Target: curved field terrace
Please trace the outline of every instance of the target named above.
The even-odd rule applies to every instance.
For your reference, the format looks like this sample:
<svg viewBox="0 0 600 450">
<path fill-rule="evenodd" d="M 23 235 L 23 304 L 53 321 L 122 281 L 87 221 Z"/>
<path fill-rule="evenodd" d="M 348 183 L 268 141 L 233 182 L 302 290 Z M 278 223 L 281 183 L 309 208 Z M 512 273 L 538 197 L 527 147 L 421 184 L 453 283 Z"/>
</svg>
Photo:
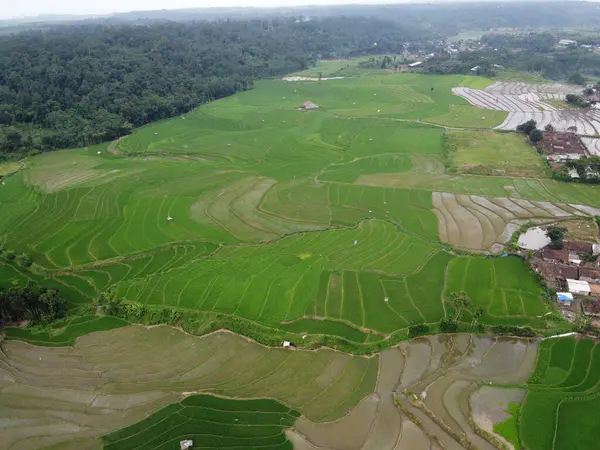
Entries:
<svg viewBox="0 0 600 450">
<path fill-rule="evenodd" d="M 267 348 L 231 334 L 221 332 L 202 337 L 193 337 L 173 328 L 129 326 L 115 330 L 95 333 L 79 338 L 73 347 L 37 347 L 15 341 L 3 341 L 0 357 L 0 411 L 3 449 L 99 447 L 101 436 L 108 449 L 159 448 L 178 439 L 195 439 L 200 448 L 243 438 L 252 449 L 270 443 L 281 448 L 323 448 L 333 450 L 390 449 L 423 450 L 433 448 L 469 449 L 476 445 L 479 449 L 490 450 L 496 448 L 478 431 L 478 416 L 493 417 L 501 400 L 473 397 L 481 385 L 522 383 L 528 379 L 535 363 L 537 343 L 532 341 L 459 335 L 443 335 L 415 339 L 371 357 L 354 357 L 329 350 L 309 351 Z M 273 400 L 235 401 L 235 399 L 269 398 Z M 249 428 L 261 424 L 267 428 Z M 205 434 L 213 435 L 207 442 Z"/>
<path fill-rule="evenodd" d="M 568 109 L 562 109 L 551 102 L 544 100 L 564 100 L 565 95 L 570 93 L 581 94 L 582 87 L 557 84 L 542 84 L 508 83 L 496 82 L 482 90 L 465 87 L 457 87 L 452 89 L 453 93 L 464 98 L 472 105 L 480 108 L 490 110 L 505 111 L 509 113 L 505 120 L 495 129 L 506 130 L 514 130 L 520 124 L 532 119 L 536 121 L 541 129 L 550 123 L 558 131 L 565 131 L 571 127 L 577 127 L 577 134 L 594 136 L 600 134 L 600 110 L 592 108 L 576 110 Z"/>
</svg>

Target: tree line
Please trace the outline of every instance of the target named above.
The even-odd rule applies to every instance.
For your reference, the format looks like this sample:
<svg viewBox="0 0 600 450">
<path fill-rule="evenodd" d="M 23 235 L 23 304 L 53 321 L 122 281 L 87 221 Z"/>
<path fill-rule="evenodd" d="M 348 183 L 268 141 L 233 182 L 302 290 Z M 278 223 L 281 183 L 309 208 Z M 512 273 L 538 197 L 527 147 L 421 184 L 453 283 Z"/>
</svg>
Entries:
<svg viewBox="0 0 600 450">
<path fill-rule="evenodd" d="M 0 38 L 0 158 L 17 153 L 88 145 L 126 135 L 135 127 L 183 113 L 203 103 L 252 88 L 254 79 L 272 77 L 307 68 L 317 60 L 398 51 L 407 37 L 403 29 L 378 19 L 331 17 L 307 22 L 286 18 L 268 20 L 225 21 L 218 23 L 159 23 L 147 25 L 84 25 L 60 26 L 47 30 L 34 30 Z"/>
<path fill-rule="evenodd" d="M 63 317 L 67 316 L 67 305 L 65 300 L 60 297 L 58 290 L 45 288 L 33 283 L 29 283 L 25 286 L 15 286 L 6 290 L 0 289 L 0 323 L 5 322 L 14 322 L 26 320 L 36 323 L 46 324 Z"/>
</svg>

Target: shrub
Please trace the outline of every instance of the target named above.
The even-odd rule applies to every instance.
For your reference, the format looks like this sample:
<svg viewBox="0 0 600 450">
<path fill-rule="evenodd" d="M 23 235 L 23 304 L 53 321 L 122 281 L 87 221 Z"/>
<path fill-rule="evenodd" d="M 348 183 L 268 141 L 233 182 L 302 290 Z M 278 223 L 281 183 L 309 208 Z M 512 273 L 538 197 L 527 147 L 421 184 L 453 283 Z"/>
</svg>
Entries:
<svg viewBox="0 0 600 450">
<path fill-rule="evenodd" d="M 440 331 L 443 333 L 452 333 L 456 332 L 458 328 L 458 324 L 456 322 L 449 320 L 445 319 L 441 321 L 440 326 Z"/>
<path fill-rule="evenodd" d="M 530 134 L 529 132 L 529 137 L 530 141 L 534 144 L 536 144 L 542 140 L 543 138 L 543 134 L 540 130 L 536 129 L 533 129 Z"/>
<path fill-rule="evenodd" d="M 537 123 L 536 121 L 532 119 L 524 123 L 517 126 L 517 131 L 521 132 L 527 135 L 529 135 L 532 131 L 536 129 Z"/>
<path fill-rule="evenodd" d="M 547 237 L 551 239 L 550 247 L 554 249 L 561 249 L 564 247 L 564 243 L 563 239 L 567 229 L 563 227 L 552 226 L 547 229 L 546 233 Z"/>
<path fill-rule="evenodd" d="M 536 335 L 535 331 L 529 326 L 520 327 L 512 325 L 498 325 L 491 328 L 493 333 L 503 335 L 509 335 L 523 337 L 535 337 Z"/>
<path fill-rule="evenodd" d="M 413 337 L 415 337 L 427 334 L 430 332 L 430 328 L 428 325 L 424 324 L 420 324 L 418 325 L 410 326 L 408 336 L 412 338 Z"/>
</svg>

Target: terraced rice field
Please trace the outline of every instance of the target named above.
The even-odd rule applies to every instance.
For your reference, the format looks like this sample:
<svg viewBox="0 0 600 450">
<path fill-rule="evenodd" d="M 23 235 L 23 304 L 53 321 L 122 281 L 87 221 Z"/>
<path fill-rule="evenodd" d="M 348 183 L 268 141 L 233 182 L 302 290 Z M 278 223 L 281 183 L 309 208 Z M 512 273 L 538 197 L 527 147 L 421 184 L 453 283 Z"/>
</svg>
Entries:
<svg viewBox="0 0 600 450">
<path fill-rule="evenodd" d="M 293 425 L 299 413 L 271 400 L 233 400 L 207 395 L 194 395 L 184 398 L 181 402 L 170 405 L 157 412 L 144 421 L 105 436 L 103 440 L 105 449 L 168 448 L 176 448 L 182 440 L 191 440 L 194 444 L 194 448 L 266 448 L 278 450 L 292 450 L 292 445 L 285 436 L 284 429 Z"/>
<path fill-rule="evenodd" d="M 73 347 L 37 347 L 17 341 L 3 341 L 0 357 L 0 415 L 6 419 L 0 421 L 2 437 L 0 448 L 39 448 L 61 443 L 61 447 L 91 440 L 141 420 L 158 409 L 179 401 L 190 393 L 200 392 L 217 394 L 235 398 L 267 397 L 279 400 L 302 413 L 307 420 L 328 421 L 344 416 L 375 388 L 379 357 L 356 357 L 329 350 L 297 351 L 264 347 L 232 334 L 222 332 L 200 337 L 193 337 L 173 328 L 130 326 L 110 331 L 89 334 L 79 338 Z"/>
<path fill-rule="evenodd" d="M 598 372 L 600 368 L 600 346 L 593 340 L 572 336 L 558 339 L 550 339 L 542 342 L 535 369 L 526 386 L 527 394 L 521 408 L 520 426 L 520 435 L 523 445 L 532 450 L 558 449 L 579 449 L 596 448 L 596 434 L 598 429 L 597 416 L 594 412 L 598 406 Z"/>
<path fill-rule="evenodd" d="M 483 250 L 493 252 L 499 252 L 517 229 L 523 224 L 530 222 L 552 222 L 558 219 L 566 219 L 580 217 L 592 217 L 600 213 L 600 209 L 587 207 L 582 205 L 536 201 L 531 201 L 515 198 L 498 198 L 473 195 L 463 195 L 440 192 L 433 192 L 433 199 L 434 211 L 438 218 L 439 234 L 442 242 L 447 242 L 456 247 L 472 250 Z"/>
<path fill-rule="evenodd" d="M 592 156 L 600 156 L 600 138 L 584 137 L 581 138 L 588 151 L 589 151 Z"/>
<path fill-rule="evenodd" d="M 194 338 L 170 327 L 129 327 L 79 337 L 74 347 L 53 348 L 33 346 L 16 341 L 3 341 L 0 356 L 0 415 L 12 418 L 0 422 L 3 437 L 0 448 L 100 448 L 102 435 L 106 448 L 167 448 L 180 439 L 193 439 L 200 448 L 236 444 L 241 448 L 273 445 L 277 448 L 321 448 L 336 450 L 366 449 L 391 450 L 443 448 L 464 449 L 467 441 L 485 450 L 495 448 L 474 432 L 475 423 L 470 420 L 471 407 L 478 416 L 493 415 L 499 400 L 479 400 L 471 406 L 471 397 L 481 383 L 518 383 L 526 381 L 534 364 L 537 345 L 533 342 L 461 335 L 420 338 L 368 358 L 351 356 L 329 350 L 307 351 L 266 348 L 229 333 L 218 333 Z M 273 400 L 227 400 L 268 398 Z"/>
<path fill-rule="evenodd" d="M 420 338 L 366 358 L 328 349 L 306 350 L 326 341 L 335 347 L 342 337 L 357 350 L 384 348 L 407 337 L 410 326 L 427 323 L 435 333 L 442 318 L 454 316 L 449 294 L 463 290 L 482 311 L 481 325 L 526 325 L 545 330 L 562 326 L 544 315 L 552 309 L 541 300 L 540 287 L 521 258 L 487 258 L 474 252 L 498 252 L 515 227 L 526 221 L 548 222 L 599 215 L 600 187 L 550 181 L 532 158 L 526 165 L 532 178 L 507 170 L 501 177 L 449 172 L 443 140 L 449 126 L 471 129 L 451 132 L 482 136 L 513 114 L 568 114 L 548 109 L 527 112 L 564 93 L 561 86 L 541 86 L 533 96 L 526 86 L 494 84 L 479 92 L 490 80 L 470 77 L 362 73 L 354 66 L 355 77 L 318 82 L 269 80 L 258 83 L 255 89 L 196 109 L 188 114 L 144 127 L 118 142 L 82 149 L 53 152 L 29 158 L 27 168 L 3 180 L 0 190 L 0 241 L 5 249 L 31 257 L 34 271 L 1 256 L 0 289 L 33 281 L 58 289 L 73 306 L 88 310 L 102 292 L 114 292 L 133 321 L 167 322 L 201 333 L 226 325 L 248 335 L 257 330 L 271 344 L 292 336 L 298 349 L 268 348 L 224 330 L 195 338 L 173 328 L 129 326 L 122 320 L 99 315 L 69 318 L 42 329 L 10 329 L 0 351 L 0 448 L 99 448 L 166 448 L 187 435 L 205 447 L 391 450 L 492 450 L 494 424 L 508 429 L 506 409 L 527 395 L 521 410 L 524 422 L 539 392 L 555 394 L 582 385 L 591 393 L 591 377 L 557 356 L 536 385 L 529 377 L 538 345 L 534 342 L 462 335 Z M 486 112 L 451 92 L 456 85 L 474 104 L 494 95 L 503 106 Z M 467 149 L 477 164 L 492 165 L 484 145 Z M 521 438 L 534 450 L 547 448 L 537 431 Z M 316 111 L 296 110 L 307 98 L 322 106 Z M 558 444 L 575 438 L 587 450 L 585 438 L 566 434 L 555 437 Z M 465 330 L 474 319 L 467 310 L 458 318 Z M 491 383 L 517 388 L 503 397 Z M 572 346 L 576 355 L 593 352 L 579 342 Z M 551 405 L 552 415 L 572 399 Z M 515 145 L 510 165 L 522 156 Z M 458 256 L 451 247 L 472 251 Z M 569 410 L 558 419 L 577 415 Z"/>
<path fill-rule="evenodd" d="M 501 177 L 448 173 L 445 160 L 443 126 L 482 112 L 451 92 L 453 87 L 482 87 L 490 80 L 459 76 L 443 77 L 408 74 L 371 74 L 321 83 L 272 80 L 258 83 L 257 89 L 205 105 L 185 115 L 141 128 L 113 145 L 121 154 L 107 152 L 107 145 L 48 153 L 29 159 L 28 168 L 6 179 L 0 189 L 0 234 L 5 249 L 28 255 L 35 262 L 35 273 L 7 261 L 0 262 L 1 286 L 33 280 L 60 289 L 70 302 L 85 305 L 109 289 L 127 303 L 156 308 L 174 307 L 182 311 L 232 315 L 272 329 L 341 336 L 363 344 L 403 330 L 416 323 L 436 324 L 445 316 L 444 285 L 455 282 L 446 275 L 454 259 L 447 245 L 474 251 L 497 252 L 522 221 L 551 221 L 598 214 L 600 191 L 594 186 L 559 183 L 542 177 L 545 173 L 532 153 L 524 164 L 532 178 L 519 178 L 523 173 L 507 172 Z M 486 317 L 486 325 L 501 321 L 553 326 L 523 315 L 543 307 L 533 289 L 520 310 L 496 305 Z M 464 149 L 461 164 L 493 165 L 494 152 L 480 153 L 490 135 L 500 143 L 505 134 L 454 129 L 451 134 L 486 137 L 477 145 Z M 485 89 L 521 96 L 519 89 L 495 84 Z M 296 110 L 307 98 L 322 106 L 317 111 Z M 517 145 L 506 166 L 516 166 L 524 157 Z M 528 285 L 531 275 L 519 266 L 519 277 Z M 421 293 L 421 284 L 433 283 L 437 288 Z M 479 121 L 475 127 L 498 125 Z M 487 308 L 490 298 L 480 300 Z"/>
<path fill-rule="evenodd" d="M 569 128 L 575 126 L 578 134 L 594 136 L 600 134 L 600 110 L 594 108 L 574 110 L 557 107 L 553 100 L 563 100 L 566 94 L 571 93 L 581 94 L 581 87 L 556 84 L 540 84 L 530 85 L 523 83 L 507 83 L 497 82 L 487 87 L 483 90 L 459 87 L 453 89 L 454 94 L 465 98 L 473 105 L 483 109 L 509 112 L 507 118 L 496 128 L 503 130 L 514 130 L 520 124 L 532 119 L 536 120 L 540 129 L 549 124 L 553 125 L 557 131 L 565 131 Z"/>
</svg>

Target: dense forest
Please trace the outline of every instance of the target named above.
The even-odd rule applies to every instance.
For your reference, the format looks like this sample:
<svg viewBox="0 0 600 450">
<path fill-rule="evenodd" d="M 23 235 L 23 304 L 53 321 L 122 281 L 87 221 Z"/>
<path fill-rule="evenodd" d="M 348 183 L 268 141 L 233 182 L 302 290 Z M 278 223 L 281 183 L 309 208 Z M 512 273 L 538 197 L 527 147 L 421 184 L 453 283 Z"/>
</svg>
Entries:
<svg viewBox="0 0 600 450">
<path fill-rule="evenodd" d="M 220 98 L 251 88 L 254 79 L 279 75 L 306 68 L 317 59 L 398 51 L 407 37 L 402 28 L 377 19 L 343 18 L 301 21 L 290 17 L 276 20 L 227 21 L 220 23 L 166 23 L 136 26 L 130 25 L 88 25 L 64 26 L 49 30 L 36 30 L 0 38 L 0 158 L 37 149 L 42 150 L 86 145 L 124 136 L 134 127 L 185 112 L 207 101 Z"/>
<path fill-rule="evenodd" d="M 0 323 L 5 322 L 13 322 L 27 320 L 36 323 L 49 323 L 55 320 L 66 316 L 67 312 L 67 304 L 60 296 L 58 290 L 41 287 L 36 284 L 31 283 L 26 286 L 16 286 L 6 290 L 0 289 Z"/>
</svg>

